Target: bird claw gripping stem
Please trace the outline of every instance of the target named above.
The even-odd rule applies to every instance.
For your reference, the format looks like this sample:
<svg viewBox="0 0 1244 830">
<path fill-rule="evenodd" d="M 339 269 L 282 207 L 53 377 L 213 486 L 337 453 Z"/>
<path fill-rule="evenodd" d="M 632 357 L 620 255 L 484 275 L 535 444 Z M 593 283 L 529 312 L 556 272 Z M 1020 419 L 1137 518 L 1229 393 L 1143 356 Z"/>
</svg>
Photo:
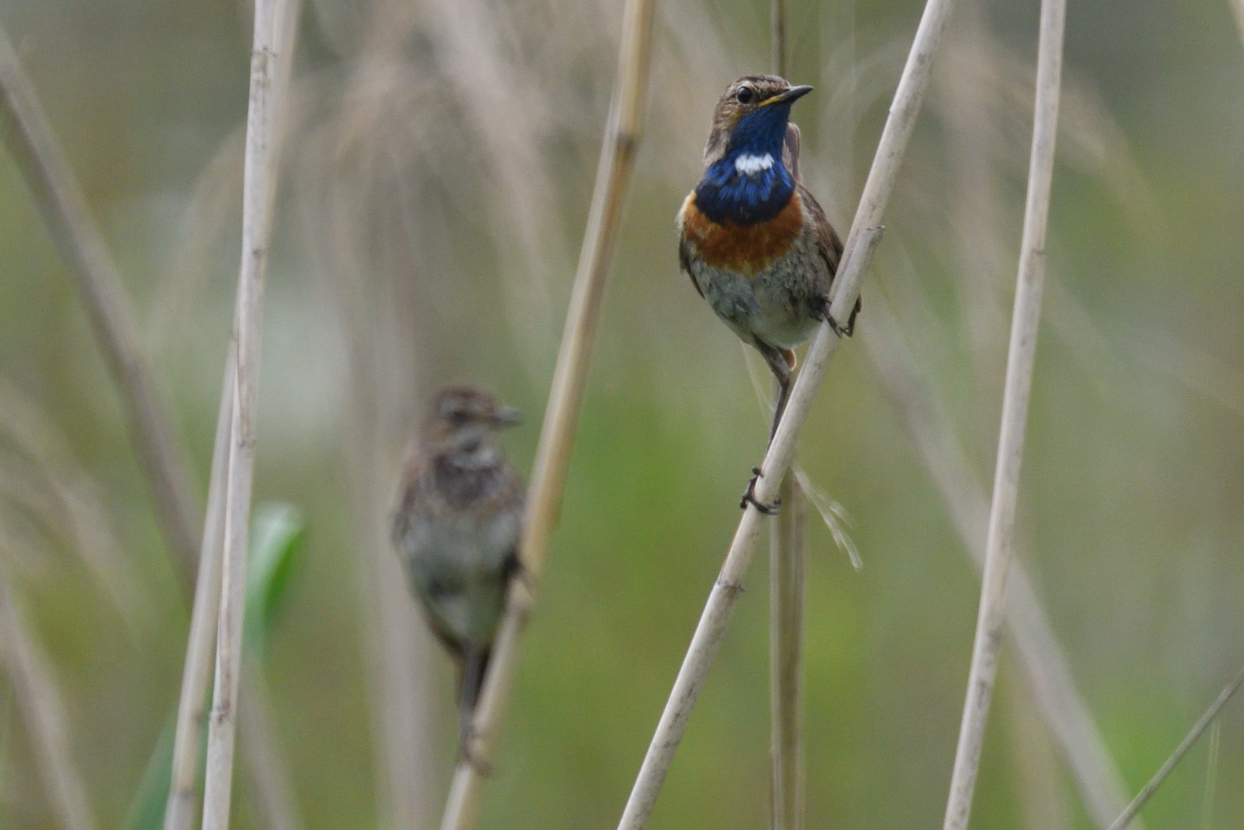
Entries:
<svg viewBox="0 0 1244 830">
<path fill-rule="evenodd" d="M 740 508 L 745 510 L 749 503 L 763 514 L 772 516 L 778 514 L 781 503 L 780 496 L 770 505 L 765 505 L 755 497 L 755 487 L 759 479 L 763 476 L 760 467 L 752 467 L 753 474 L 740 502 Z"/>
</svg>

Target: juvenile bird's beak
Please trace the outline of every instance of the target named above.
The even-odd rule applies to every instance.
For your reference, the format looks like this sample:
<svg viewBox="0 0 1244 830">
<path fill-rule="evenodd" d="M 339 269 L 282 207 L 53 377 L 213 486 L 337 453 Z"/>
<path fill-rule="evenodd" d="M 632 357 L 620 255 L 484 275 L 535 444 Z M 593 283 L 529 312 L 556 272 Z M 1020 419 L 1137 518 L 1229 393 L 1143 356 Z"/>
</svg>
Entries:
<svg viewBox="0 0 1244 830">
<path fill-rule="evenodd" d="M 505 427 L 517 425 L 522 422 L 522 416 L 520 411 L 515 408 L 508 406 L 502 406 L 496 412 L 494 416 L 494 422 L 501 427 Z"/>
<path fill-rule="evenodd" d="M 790 103 L 812 91 L 813 87 L 809 85 L 794 86 L 785 91 L 762 102 L 759 106 L 766 106 L 783 103 Z"/>
</svg>

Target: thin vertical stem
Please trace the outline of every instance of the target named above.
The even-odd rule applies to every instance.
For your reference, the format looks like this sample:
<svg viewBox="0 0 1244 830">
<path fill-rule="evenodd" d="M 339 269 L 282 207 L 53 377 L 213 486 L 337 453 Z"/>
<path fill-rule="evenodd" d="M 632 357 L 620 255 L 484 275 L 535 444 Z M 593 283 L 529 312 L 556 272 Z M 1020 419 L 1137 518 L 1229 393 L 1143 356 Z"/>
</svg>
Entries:
<svg viewBox="0 0 1244 830">
<path fill-rule="evenodd" d="M 242 635 L 255 443 L 255 413 L 263 291 L 275 188 L 275 95 L 285 84 L 273 74 L 278 67 L 273 34 L 277 22 L 274 0 L 256 0 L 244 173 L 242 247 L 235 323 L 237 363 L 225 501 L 225 526 L 213 701 L 209 726 L 202 830 L 224 830 L 228 825 L 237 719 L 237 699 L 242 658 Z"/>
<path fill-rule="evenodd" d="M 780 491 L 782 510 L 771 526 L 770 599 L 771 809 L 771 829 L 776 830 L 802 830 L 804 822 L 804 762 L 802 736 L 805 553 L 803 497 L 794 472 L 788 472 Z"/>
<path fill-rule="evenodd" d="M 771 528 L 770 549 L 770 608 L 771 830 L 802 830 L 804 809 L 803 803 L 802 702 L 802 665 L 804 633 L 804 554 L 803 513 L 798 484 L 793 474 L 786 474 L 780 489 L 780 497 L 785 510 Z M 771 0 L 771 69 L 776 76 L 785 77 L 788 69 L 786 0 Z M 791 161 L 793 175 L 798 178 L 798 134 L 796 130 Z"/>
<path fill-rule="evenodd" d="M 522 636 L 527 624 L 558 517 L 586 383 L 587 372 L 605 288 L 642 128 L 651 55 L 653 0 L 627 0 L 617 79 L 575 282 L 535 460 L 519 555 L 525 578 L 513 580 L 473 723 L 466 760 L 457 767 L 442 822 L 442 830 L 466 830 L 475 824 L 480 810 L 482 783 L 479 767 L 490 764 L 517 663 Z"/>
<path fill-rule="evenodd" d="M 990 514 L 981 598 L 966 698 L 944 824 L 945 830 L 966 830 L 1003 637 L 1006 597 L 1006 578 L 1011 556 L 1013 529 L 1030 392 L 1035 359 L 1045 265 L 1045 246 L 1059 106 L 1066 0 L 1042 0 L 1033 138 L 1021 253 L 1006 376 L 993 497 Z"/>
<path fill-rule="evenodd" d="M 173 762 L 163 830 L 191 830 L 198 779 L 202 729 L 206 713 L 207 693 L 210 684 L 220 598 L 223 545 L 226 472 L 231 435 L 234 393 L 236 385 L 236 355 L 231 341 L 229 346 L 218 412 L 205 523 L 175 730 Z"/>
</svg>

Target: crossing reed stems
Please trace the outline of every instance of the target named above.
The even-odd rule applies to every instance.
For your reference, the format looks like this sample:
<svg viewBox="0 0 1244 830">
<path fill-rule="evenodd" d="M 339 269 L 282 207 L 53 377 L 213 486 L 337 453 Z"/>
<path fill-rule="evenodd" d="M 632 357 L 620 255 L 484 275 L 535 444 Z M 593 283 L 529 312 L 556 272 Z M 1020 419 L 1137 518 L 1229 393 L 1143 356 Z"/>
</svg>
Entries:
<svg viewBox="0 0 1244 830">
<path fill-rule="evenodd" d="M 232 423 L 233 398 L 236 385 L 236 354 L 230 342 L 220 400 L 211 468 L 207 512 L 199 560 L 199 565 L 175 729 L 172 771 L 164 822 L 164 830 L 189 830 L 192 826 L 198 776 L 202 726 L 206 714 L 207 692 L 210 685 L 220 596 L 224 525 L 224 496 Z"/>
<path fill-rule="evenodd" d="M 276 31 L 287 18 L 282 0 L 256 0 L 243 186 L 242 252 L 235 315 L 236 375 L 226 470 L 223 546 L 213 702 L 209 724 L 202 830 L 224 830 L 228 825 L 238 708 L 237 703 L 242 657 L 242 637 L 255 441 L 255 420 L 263 294 L 275 185 L 277 97 L 285 85 L 281 72 L 289 63 L 278 61 Z"/>
</svg>

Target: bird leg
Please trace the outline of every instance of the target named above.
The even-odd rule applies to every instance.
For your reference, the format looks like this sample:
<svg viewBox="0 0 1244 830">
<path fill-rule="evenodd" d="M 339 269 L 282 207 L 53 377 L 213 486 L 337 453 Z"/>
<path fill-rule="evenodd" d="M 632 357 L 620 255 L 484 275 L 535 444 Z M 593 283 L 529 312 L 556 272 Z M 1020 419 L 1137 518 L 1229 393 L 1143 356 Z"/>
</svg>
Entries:
<svg viewBox="0 0 1244 830">
<path fill-rule="evenodd" d="M 791 373 L 795 365 L 795 353 L 789 349 L 779 349 L 758 341 L 757 347 L 777 381 L 779 388 L 769 440 L 770 445 L 774 437 L 787 403 L 791 385 Z"/>
<path fill-rule="evenodd" d="M 862 307 L 862 300 L 858 298 L 845 326 L 840 325 L 831 314 L 831 301 L 829 295 L 822 295 L 820 308 L 812 314 L 816 319 L 825 321 L 839 338 L 852 337 L 856 318 Z"/>
<path fill-rule="evenodd" d="M 758 481 L 763 475 L 760 467 L 752 467 L 753 474 L 740 502 L 740 508 L 745 509 L 750 502 L 757 510 L 766 515 L 777 515 L 782 500 L 777 497 L 771 505 L 765 505 L 755 497 L 754 490 Z"/>
<path fill-rule="evenodd" d="M 789 349 L 780 349 L 757 340 L 756 345 L 778 382 L 779 390 L 769 440 L 771 444 L 787 404 L 791 385 L 791 372 L 795 365 L 795 353 Z M 748 484 L 739 506 L 744 509 L 750 503 L 767 516 L 776 514 L 781 503 L 780 499 L 775 499 L 772 505 L 766 505 L 755 498 L 754 491 L 759 478 L 763 475 L 759 467 L 753 467 L 753 475 Z"/>
</svg>

